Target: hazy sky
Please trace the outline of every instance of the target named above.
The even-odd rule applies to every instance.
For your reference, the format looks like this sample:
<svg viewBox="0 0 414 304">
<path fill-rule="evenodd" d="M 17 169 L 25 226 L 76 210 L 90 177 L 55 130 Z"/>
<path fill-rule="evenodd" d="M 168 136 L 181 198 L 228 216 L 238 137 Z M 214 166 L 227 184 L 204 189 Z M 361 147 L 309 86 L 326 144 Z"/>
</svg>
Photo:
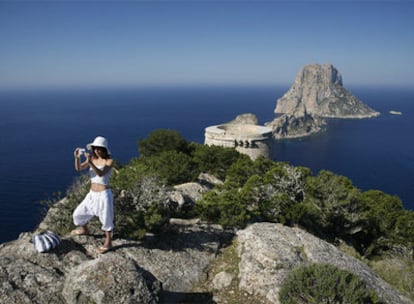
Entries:
<svg viewBox="0 0 414 304">
<path fill-rule="evenodd" d="M 393 85 L 414 85 L 414 1 L 406 0 L 372 1 L 368 0 L 356 1 L 236 1 L 232 0 L 201 1 L 197 0 L 179 1 L 100 1 L 96 0 L 82 1 L 11 1 L 0 0 L 0 87 L 37 86 L 100 86 L 176 84 L 291 84 L 302 66 L 311 63 L 332 63 L 342 73 L 344 84 Z"/>
</svg>

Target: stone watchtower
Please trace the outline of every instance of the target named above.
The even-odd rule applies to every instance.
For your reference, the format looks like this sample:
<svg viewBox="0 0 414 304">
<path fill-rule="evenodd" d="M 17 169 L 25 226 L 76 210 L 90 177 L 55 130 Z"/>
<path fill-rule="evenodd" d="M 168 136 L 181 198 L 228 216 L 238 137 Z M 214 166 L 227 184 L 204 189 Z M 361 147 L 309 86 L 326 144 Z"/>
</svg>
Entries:
<svg viewBox="0 0 414 304">
<path fill-rule="evenodd" d="M 218 125 L 207 127 L 205 130 L 205 145 L 214 145 L 234 148 L 241 153 L 247 155 L 253 160 L 261 156 L 268 158 L 272 158 L 272 145 L 273 141 L 272 134 L 272 129 L 262 126 L 251 124 L 241 124 L 230 123 L 226 124 Z"/>
</svg>

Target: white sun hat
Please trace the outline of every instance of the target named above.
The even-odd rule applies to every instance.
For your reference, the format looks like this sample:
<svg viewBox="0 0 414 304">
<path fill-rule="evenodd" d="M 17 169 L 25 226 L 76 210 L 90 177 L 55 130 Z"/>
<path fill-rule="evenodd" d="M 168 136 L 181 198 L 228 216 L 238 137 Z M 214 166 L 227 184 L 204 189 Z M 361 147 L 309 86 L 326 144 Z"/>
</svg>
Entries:
<svg viewBox="0 0 414 304">
<path fill-rule="evenodd" d="M 106 149 L 109 155 L 110 154 L 111 154 L 109 149 L 108 146 L 108 142 L 106 138 L 101 136 L 97 136 L 92 143 L 87 144 L 87 146 L 86 146 L 88 150 L 92 150 L 92 147 L 102 147 Z"/>
</svg>

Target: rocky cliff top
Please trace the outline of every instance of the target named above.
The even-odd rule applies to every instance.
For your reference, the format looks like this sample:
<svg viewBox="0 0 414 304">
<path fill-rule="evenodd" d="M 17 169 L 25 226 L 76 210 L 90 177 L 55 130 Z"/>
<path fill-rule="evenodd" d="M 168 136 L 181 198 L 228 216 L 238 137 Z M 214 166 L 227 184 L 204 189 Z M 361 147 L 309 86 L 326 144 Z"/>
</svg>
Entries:
<svg viewBox="0 0 414 304">
<path fill-rule="evenodd" d="M 380 114 L 369 107 L 343 87 L 342 77 L 338 70 L 331 64 L 312 64 L 304 66 L 298 74 L 294 83 L 287 93 L 277 100 L 275 113 L 285 113 L 290 114 L 305 113 L 322 117 L 341 118 L 365 118 L 377 116 Z"/>
<path fill-rule="evenodd" d="M 178 303 L 190 294 L 192 286 L 205 277 L 205 270 L 215 257 L 219 248 L 228 242 L 230 236 L 221 227 L 199 223 L 195 221 L 171 221 L 169 230 L 156 237 L 149 235 L 141 241 L 136 241 L 114 238 L 113 249 L 104 255 L 97 254 L 96 249 L 101 245 L 103 236 L 98 234 L 79 236 L 63 236 L 61 245 L 47 253 L 38 253 L 31 242 L 32 233 L 23 233 L 18 240 L 0 245 L 0 280 L 2 288 L 0 290 L 0 303 L 37 303 L 72 304 L 93 303 L 101 304 L 136 303 Z"/>
<path fill-rule="evenodd" d="M 30 242 L 32 233 L 23 233 L 18 240 L 0 245 L 0 303 L 71 303 L 75 304 L 90 303 L 106 304 L 117 303 L 226 303 L 223 291 L 233 285 L 230 295 L 234 301 L 235 290 L 240 293 L 239 303 L 279 303 L 278 292 L 289 272 L 297 266 L 315 263 L 327 263 L 356 274 L 387 303 L 402 304 L 414 303 L 392 288 L 363 263 L 345 254 L 332 245 L 300 229 L 269 223 L 256 223 L 238 232 L 236 236 L 216 225 L 208 225 L 196 220 L 172 219 L 168 230 L 156 236 L 148 236 L 142 241 L 114 239 L 114 249 L 104 255 L 96 254 L 95 249 L 102 243 L 102 235 L 63 236 L 61 245 L 48 253 L 38 253 Z M 210 265 L 221 255 L 221 251 L 236 245 L 237 255 L 228 261 L 221 262 L 216 273 L 209 273 Z M 195 285 L 204 287 L 200 290 L 194 291 Z M 237 242 L 232 243 L 232 238 L 237 238 Z M 235 264 L 233 269 L 228 263 Z"/>
</svg>

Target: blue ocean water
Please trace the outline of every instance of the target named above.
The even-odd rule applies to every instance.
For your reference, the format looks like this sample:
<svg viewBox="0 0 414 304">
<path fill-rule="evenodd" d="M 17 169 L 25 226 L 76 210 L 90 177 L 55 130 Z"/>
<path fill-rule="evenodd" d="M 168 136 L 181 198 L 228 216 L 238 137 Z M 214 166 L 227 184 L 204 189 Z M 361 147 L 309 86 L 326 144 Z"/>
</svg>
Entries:
<svg viewBox="0 0 414 304">
<path fill-rule="evenodd" d="M 288 87 L 234 87 L 174 87 L 154 88 L 15 91 L 0 91 L 0 168 L 2 175 L 0 181 L 0 243 L 14 239 L 22 232 L 33 230 L 43 217 L 40 201 L 52 196 L 55 191 L 64 193 L 77 174 L 73 168 L 73 151 L 75 147 L 83 146 L 92 141 L 95 136 L 102 135 L 108 138 L 113 157 L 124 164 L 138 155 L 137 144 L 138 139 L 147 137 L 152 130 L 160 128 L 178 130 L 185 139 L 200 143 L 204 142 L 204 130 L 207 126 L 227 122 L 242 113 L 255 113 L 262 123 L 273 119 L 276 100 L 287 91 Z M 383 114 L 377 118 L 360 120 L 330 120 L 327 131 L 304 139 L 280 141 L 275 144 L 274 159 L 309 167 L 316 173 L 323 168 L 350 178 L 356 186 L 363 190 L 380 189 L 387 193 L 398 195 L 407 209 L 414 210 L 414 180 L 414 144 L 411 139 L 414 128 L 414 89 L 394 88 L 352 88 L 352 92 L 370 106 Z M 389 110 L 400 110 L 404 115 L 390 115 Z"/>
</svg>

